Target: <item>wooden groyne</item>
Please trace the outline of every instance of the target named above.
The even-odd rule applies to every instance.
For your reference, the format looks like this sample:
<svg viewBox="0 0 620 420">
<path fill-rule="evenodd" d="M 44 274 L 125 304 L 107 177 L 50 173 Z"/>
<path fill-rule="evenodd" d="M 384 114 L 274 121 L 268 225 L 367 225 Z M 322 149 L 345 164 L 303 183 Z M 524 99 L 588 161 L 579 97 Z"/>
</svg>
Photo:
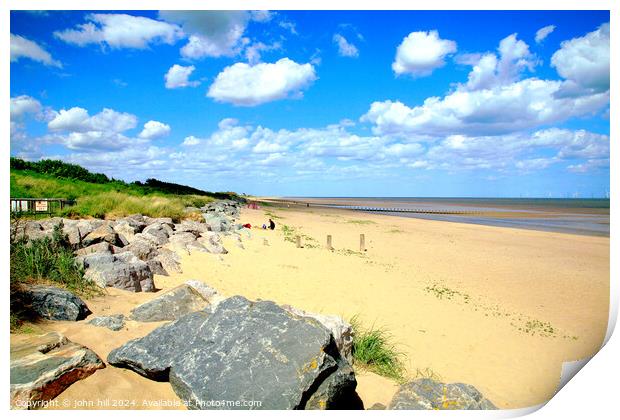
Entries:
<svg viewBox="0 0 620 420">
<path fill-rule="evenodd" d="M 406 213 L 431 214 L 458 215 L 464 215 L 481 214 L 484 212 L 478 211 L 437 209 L 396 208 L 388 207 L 349 206 L 328 206 L 331 207 L 352 210 L 368 212 L 383 212 Z"/>
</svg>

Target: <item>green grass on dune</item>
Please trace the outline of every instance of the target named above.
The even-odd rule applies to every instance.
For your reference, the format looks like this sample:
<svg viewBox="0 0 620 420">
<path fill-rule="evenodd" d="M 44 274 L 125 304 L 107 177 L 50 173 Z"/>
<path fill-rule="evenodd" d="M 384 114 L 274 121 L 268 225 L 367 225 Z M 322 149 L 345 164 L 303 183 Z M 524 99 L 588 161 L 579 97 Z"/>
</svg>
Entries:
<svg viewBox="0 0 620 420">
<path fill-rule="evenodd" d="M 84 270 L 74 259 L 73 250 L 63 229 L 62 223 L 54 227 L 54 231 L 51 237 L 33 239 L 25 238 L 21 232 L 23 221 L 19 219 L 14 219 L 11 226 L 10 249 L 10 322 L 11 332 L 23 332 L 22 328 L 26 322 L 36 321 L 37 316 L 30 308 L 29 300 L 23 290 L 24 286 L 28 284 L 49 284 L 67 289 L 83 297 L 90 297 L 102 294 L 102 290 L 92 281 L 84 277 Z"/>
<path fill-rule="evenodd" d="M 144 189 L 137 185 L 118 182 L 112 182 L 100 184 L 71 179 L 65 179 L 26 170 L 11 170 L 10 185 L 11 191 L 11 197 L 30 198 L 64 198 L 70 200 L 77 200 L 76 204 L 65 208 L 59 215 L 70 217 L 90 217 L 105 218 L 119 217 L 138 213 L 152 217 L 170 217 L 177 221 L 187 216 L 184 210 L 186 206 L 200 207 L 214 199 L 213 197 L 198 195 L 178 195 L 159 193 L 144 193 Z"/>
<path fill-rule="evenodd" d="M 379 375 L 394 379 L 398 381 L 403 381 L 405 376 L 405 368 L 402 361 L 403 353 L 399 352 L 391 341 L 392 339 L 388 332 L 382 328 L 372 327 L 368 329 L 362 328 L 356 315 L 350 320 L 355 334 L 353 340 L 352 352 L 354 364 L 371 371 Z"/>
</svg>

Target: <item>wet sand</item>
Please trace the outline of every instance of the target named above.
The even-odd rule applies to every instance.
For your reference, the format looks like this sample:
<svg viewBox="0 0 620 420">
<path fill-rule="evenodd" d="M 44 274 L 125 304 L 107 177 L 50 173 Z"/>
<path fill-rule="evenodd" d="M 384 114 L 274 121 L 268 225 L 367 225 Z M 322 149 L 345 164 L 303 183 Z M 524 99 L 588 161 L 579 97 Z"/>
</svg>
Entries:
<svg viewBox="0 0 620 420">
<path fill-rule="evenodd" d="M 289 304 L 308 311 L 342 315 L 347 320 L 356 314 L 364 325 L 387 328 L 404 356 L 409 378 L 429 371 L 446 382 L 471 383 L 500 408 L 520 408 L 547 401 L 557 389 L 562 363 L 590 356 L 600 347 L 607 326 L 609 293 L 609 238 L 424 220 L 320 208 L 266 207 L 242 211 L 241 223 L 252 223 L 251 238 L 243 238 L 243 249 L 225 239 L 229 254 L 221 256 L 197 253 L 183 257 L 183 274 L 154 278 L 161 293 L 191 278 L 202 280 L 227 296 L 237 295 Z M 56 399 L 70 402 L 88 398 L 137 400 L 178 400 L 168 384 L 149 381 L 132 372 L 110 366 L 71 386 Z M 48 322 L 35 326 L 41 331 L 59 330 L 72 340 L 91 348 L 105 360 L 109 352 L 129 339 L 142 336 L 159 325 L 129 322 L 125 330 L 114 332 L 82 323 Z M 358 369 L 358 391 L 367 408 L 378 402 L 387 404 L 398 386 L 394 381 Z M 129 313 L 130 308 L 155 296 L 147 293 L 135 294 L 109 289 L 109 295 L 86 302 L 95 314 Z M 284 237 L 283 225 L 303 236 L 304 248 L 298 248 Z M 258 229 L 269 217 L 279 225 L 275 231 Z M 365 233 L 367 251 L 359 252 L 359 233 Z M 332 234 L 334 251 L 324 249 L 327 234 Z"/>
</svg>

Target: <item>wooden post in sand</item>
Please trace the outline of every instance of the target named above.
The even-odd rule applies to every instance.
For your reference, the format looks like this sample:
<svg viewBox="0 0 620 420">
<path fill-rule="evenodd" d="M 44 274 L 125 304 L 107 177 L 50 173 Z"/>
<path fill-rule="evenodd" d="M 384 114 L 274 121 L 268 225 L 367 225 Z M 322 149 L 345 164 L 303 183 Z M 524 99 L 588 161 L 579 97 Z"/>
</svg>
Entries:
<svg viewBox="0 0 620 420">
<path fill-rule="evenodd" d="M 328 250 L 333 250 L 332 243 L 332 235 L 327 235 L 327 244 L 326 246 Z"/>
<path fill-rule="evenodd" d="M 301 244 L 301 237 L 302 236 L 298 235 L 296 237 L 296 246 L 297 248 L 301 248 L 302 247 Z"/>
<path fill-rule="evenodd" d="M 365 234 L 360 234 L 360 252 L 364 252 L 366 251 L 365 240 Z"/>
<path fill-rule="evenodd" d="M 267 239 L 265 238 L 263 238 L 263 244 L 264 246 L 268 246 L 269 244 Z"/>
</svg>

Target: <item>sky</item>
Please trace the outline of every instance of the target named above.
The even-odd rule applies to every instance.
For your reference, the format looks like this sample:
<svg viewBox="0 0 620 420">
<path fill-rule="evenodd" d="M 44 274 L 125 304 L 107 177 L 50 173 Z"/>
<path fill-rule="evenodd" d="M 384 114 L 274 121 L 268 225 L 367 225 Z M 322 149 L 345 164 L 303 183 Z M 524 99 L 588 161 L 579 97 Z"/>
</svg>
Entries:
<svg viewBox="0 0 620 420">
<path fill-rule="evenodd" d="M 604 197 L 609 194 L 610 124 L 609 11 L 217 11 L 12 11 L 10 29 L 11 155 L 29 160 L 60 159 L 127 181 L 155 178 L 208 190 L 275 196 Z"/>
</svg>

